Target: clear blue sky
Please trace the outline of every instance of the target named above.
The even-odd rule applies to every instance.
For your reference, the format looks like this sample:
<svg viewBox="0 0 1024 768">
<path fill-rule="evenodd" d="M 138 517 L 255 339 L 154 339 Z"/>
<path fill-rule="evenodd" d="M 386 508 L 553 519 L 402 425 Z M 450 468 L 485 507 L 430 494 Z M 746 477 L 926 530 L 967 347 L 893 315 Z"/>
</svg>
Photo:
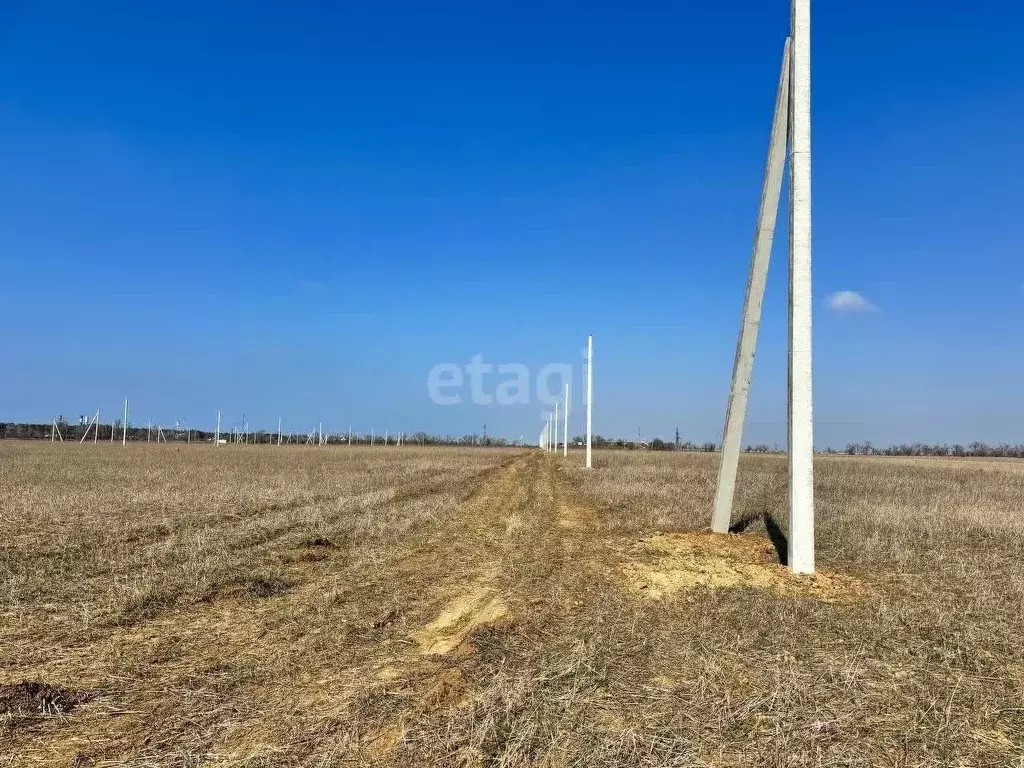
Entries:
<svg viewBox="0 0 1024 768">
<path fill-rule="evenodd" d="M 8 2 L 0 13 L 0 253 L 4 303 L 0 420 L 48 421 L 55 413 L 116 412 L 128 395 L 134 419 L 212 426 L 218 407 L 230 424 L 244 411 L 256 426 L 347 428 L 491 433 L 534 438 L 542 407 L 436 406 L 427 398 L 427 373 L 438 362 L 466 363 L 474 353 L 493 363 L 577 362 L 587 332 L 597 337 L 596 431 L 603 434 L 683 435 L 696 441 L 720 437 L 788 3 L 742 0 L 725 3 L 85 3 Z M 818 446 L 854 441 L 1024 441 L 1024 83 L 1023 10 L 1017 2 L 818 2 L 814 6 L 815 396 Z M 785 440 L 786 251 L 780 236 L 773 257 L 746 441 Z M 830 295 L 855 290 L 874 311 L 829 308 Z"/>
</svg>

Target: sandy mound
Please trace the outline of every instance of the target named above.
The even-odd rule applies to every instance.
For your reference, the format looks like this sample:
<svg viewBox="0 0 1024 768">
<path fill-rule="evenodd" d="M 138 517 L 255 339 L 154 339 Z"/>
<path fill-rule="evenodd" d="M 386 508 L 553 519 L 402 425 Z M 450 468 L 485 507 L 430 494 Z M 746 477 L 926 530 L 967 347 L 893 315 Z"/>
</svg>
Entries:
<svg viewBox="0 0 1024 768">
<path fill-rule="evenodd" d="M 501 597 L 494 594 L 493 590 L 486 586 L 478 586 L 470 591 L 462 594 L 453 599 L 437 617 L 422 629 L 412 633 L 411 637 L 418 643 L 422 652 L 429 655 L 446 654 L 458 647 L 475 628 L 498 621 L 507 615 L 507 607 Z"/>
<path fill-rule="evenodd" d="M 716 588 L 751 588 L 767 590 L 785 595 L 812 597 L 827 601 L 844 601 L 857 599 L 869 593 L 867 586 L 851 577 L 819 570 L 814 576 L 796 576 L 779 562 L 770 540 L 754 535 L 701 533 L 659 534 L 641 540 L 631 547 L 628 560 L 622 567 L 627 583 L 631 588 L 652 599 L 668 597 L 680 591 L 699 587 Z"/>
</svg>

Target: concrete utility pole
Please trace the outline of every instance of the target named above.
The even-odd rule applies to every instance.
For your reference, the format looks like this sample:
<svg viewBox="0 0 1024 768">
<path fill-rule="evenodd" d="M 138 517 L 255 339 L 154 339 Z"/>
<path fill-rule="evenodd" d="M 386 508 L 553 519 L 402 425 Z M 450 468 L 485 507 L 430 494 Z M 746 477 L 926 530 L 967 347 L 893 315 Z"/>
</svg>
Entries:
<svg viewBox="0 0 1024 768">
<path fill-rule="evenodd" d="M 723 532 L 728 530 L 762 300 L 781 189 L 787 133 L 789 144 L 790 188 L 789 213 L 789 337 L 787 421 L 788 435 L 788 456 L 789 564 L 794 574 L 814 573 L 813 427 L 812 386 L 811 206 L 810 0 L 791 0 L 791 30 L 784 52 L 760 210 L 727 411 L 723 450 L 712 523 L 714 531 Z"/>
<path fill-rule="evenodd" d="M 761 317 L 763 298 L 781 194 L 785 163 L 789 115 L 790 41 L 787 37 L 784 48 L 758 218 L 737 346 L 727 410 L 712 527 L 715 532 L 725 533 L 729 528 L 754 356 Z"/>
<path fill-rule="evenodd" d="M 587 364 L 586 387 L 586 460 L 585 465 L 588 469 L 592 468 L 592 406 L 593 384 L 593 336 L 589 334 L 587 346 Z"/>
<path fill-rule="evenodd" d="M 811 123 L 810 0 L 791 0 L 791 27 L 792 47 L 790 104 L 791 110 L 790 176 L 789 321 L 790 338 L 788 404 L 789 462 L 789 557 L 792 572 L 800 574 L 814 573 L 813 424 L 812 393 L 812 311 L 811 278 L 812 241 L 811 234 Z"/>
<path fill-rule="evenodd" d="M 557 400 L 555 403 L 554 420 L 553 424 L 554 428 L 553 437 L 554 438 L 552 448 L 553 452 L 557 452 L 558 442 L 558 427 L 559 417 L 558 419 L 559 407 Z"/>
<path fill-rule="evenodd" d="M 569 386 L 566 382 L 564 389 L 564 398 L 565 404 L 564 408 L 563 445 L 563 457 L 567 457 L 569 422 Z"/>
</svg>

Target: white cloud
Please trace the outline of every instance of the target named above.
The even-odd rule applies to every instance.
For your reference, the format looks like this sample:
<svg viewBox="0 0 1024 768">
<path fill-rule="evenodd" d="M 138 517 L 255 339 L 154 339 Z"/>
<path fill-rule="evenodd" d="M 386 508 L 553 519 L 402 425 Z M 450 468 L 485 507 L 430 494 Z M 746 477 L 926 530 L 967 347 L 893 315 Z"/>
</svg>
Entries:
<svg viewBox="0 0 1024 768">
<path fill-rule="evenodd" d="M 826 300 L 826 304 L 829 309 L 839 312 L 869 312 L 878 311 L 878 308 L 857 291 L 843 290 L 829 295 Z"/>
</svg>

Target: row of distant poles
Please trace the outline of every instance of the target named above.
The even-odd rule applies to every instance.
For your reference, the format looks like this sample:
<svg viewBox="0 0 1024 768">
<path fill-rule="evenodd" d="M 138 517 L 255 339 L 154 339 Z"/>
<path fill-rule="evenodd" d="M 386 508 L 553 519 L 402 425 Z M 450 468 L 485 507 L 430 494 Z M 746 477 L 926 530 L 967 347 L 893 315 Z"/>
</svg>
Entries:
<svg viewBox="0 0 1024 768">
<path fill-rule="evenodd" d="M 569 433 L 570 395 L 568 383 L 565 383 L 563 400 L 556 400 L 553 412 L 545 414 L 546 422 L 538 437 L 538 447 L 549 452 L 557 452 L 559 443 L 559 409 L 561 404 L 562 446 L 563 457 L 568 457 Z M 586 371 L 586 392 L 585 405 L 586 417 L 585 468 L 592 469 L 592 410 L 593 388 L 593 336 L 589 335 L 587 342 Z"/>
<path fill-rule="evenodd" d="M 94 443 L 98 443 L 101 410 L 97 409 L 94 415 L 90 418 L 85 431 L 79 440 L 79 444 L 83 444 L 91 433 Z M 51 424 L 50 442 L 59 441 L 64 443 L 64 435 L 61 433 L 57 418 L 53 418 Z M 126 398 L 124 404 L 124 416 L 122 424 L 122 445 L 127 445 L 128 418 L 129 402 Z M 158 443 L 162 437 L 166 441 L 159 423 L 157 429 L 157 437 Z M 111 425 L 110 436 L 110 442 L 113 443 L 116 431 L 114 425 Z M 190 430 L 186 441 L 190 441 Z"/>
<path fill-rule="evenodd" d="M 247 444 L 251 441 L 247 421 L 241 429 L 235 429 L 228 433 L 222 433 L 222 412 L 218 409 L 216 427 L 213 444 L 217 446 L 230 442 Z M 78 440 L 79 445 L 85 443 L 91 435 L 93 443 L 98 443 L 101 424 L 101 410 L 97 409 L 86 424 L 86 430 Z M 330 439 L 330 433 L 325 434 L 321 422 L 307 434 L 301 433 L 307 445 L 327 445 Z M 383 445 L 405 446 L 407 442 L 407 436 L 405 432 L 390 433 L 387 429 L 383 434 Z M 168 442 L 164 431 L 159 423 L 154 426 L 151 421 L 146 428 L 148 442 L 155 438 L 156 442 Z M 129 400 L 125 398 L 123 419 L 120 428 L 123 446 L 127 445 L 129 425 Z M 56 417 L 51 420 L 50 442 L 65 442 L 65 436 Z M 280 446 L 286 442 L 299 442 L 293 434 L 283 434 L 283 422 L 279 417 L 276 435 L 276 444 Z M 253 444 L 258 443 L 258 434 L 266 434 L 267 439 L 263 443 L 275 443 L 274 433 L 255 433 L 251 435 Z M 366 436 L 371 447 L 382 438 L 372 429 Z M 116 424 L 110 424 L 109 443 L 114 443 L 118 429 Z M 354 444 L 351 425 L 347 433 L 346 443 L 350 445 Z M 194 430 L 190 427 L 186 427 L 186 443 L 191 443 L 191 435 Z M 224 439 L 221 434 L 230 434 L 231 440 Z M 175 429 L 176 435 L 181 430 Z"/>
<path fill-rule="evenodd" d="M 323 433 L 322 421 L 306 435 L 305 444 L 321 446 L 327 445 L 331 437 L 330 433 Z M 386 430 L 383 434 L 383 441 L 384 445 L 406 446 L 407 437 L 405 432 L 397 432 L 393 434 Z M 217 411 L 217 423 L 214 440 L 215 446 L 228 442 L 221 437 L 221 430 L 222 418 L 221 411 Z M 290 442 L 291 434 L 283 438 L 282 425 L 282 420 L 279 417 L 275 443 L 279 446 L 283 444 L 283 440 Z M 379 438 L 375 430 L 371 429 L 368 436 L 368 443 L 372 447 Z M 353 445 L 353 427 L 349 426 L 345 442 L 349 445 Z M 273 435 L 270 435 L 270 442 L 273 442 Z M 239 442 L 236 434 L 234 442 Z M 248 432 L 247 424 L 244 432 Z"/>
</svg>

